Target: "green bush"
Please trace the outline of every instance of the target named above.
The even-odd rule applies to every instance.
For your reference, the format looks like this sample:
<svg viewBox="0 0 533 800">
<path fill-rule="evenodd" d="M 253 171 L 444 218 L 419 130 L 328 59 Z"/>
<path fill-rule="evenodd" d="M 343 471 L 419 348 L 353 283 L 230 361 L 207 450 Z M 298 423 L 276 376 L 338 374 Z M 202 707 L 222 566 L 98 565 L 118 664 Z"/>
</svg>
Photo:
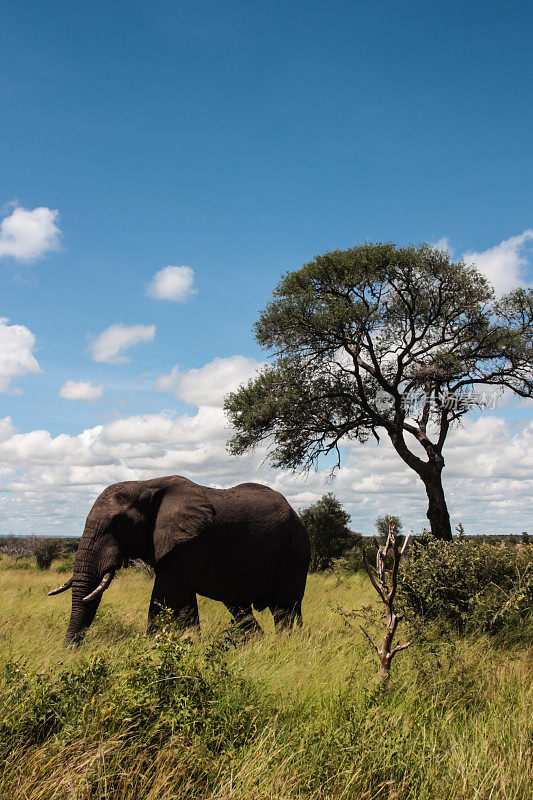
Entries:
<svg viewBox="0 0 533 800">
<path fill-rule="evenodd" d="M 5 758 L 13 748 L 25 748 L 44 742 L 51 737 L 64 740 L 79 738 L 98 741 L 101 736 L 120 735 L 124 741 L 132 738 L 146 746 L 154 747 L 177 734 L 184 743 L 199 737 L 204 748 L 213 752 L 240 747 L 256 733 L 257 703 L 253 686 L 228 668 L 224 653 L 232 643 L 228 636 L 201 648 L 189 640 L 180 639 L 173 624 L 163 624 L 152 644 L 140 637 L 131 638 L 128 648 L 126 672 L 108 656 L 93 656 L 58 672 L 51 671 L 39 673 L 12 659 L 7 660 L 0 674 L 0 757 Z"/>
<path fill-rule="evenodd" d="M 55 565 L 54 568 L 58 573 L 65 573 L 72 574 L 74 567 L 75 558 L 75 554 L 71 553 L 64 553 Z"/>
<path fill-rule="evenodd" d="M 498 546 L 472 540 L 447 542 L 432 540 L 424 543 L 415 541 L 401 566 L 398 599 L 410 620 L 444 622 L 459 632 L 478 631 L 493 633 L 504 628 L 519 627 L 530 617 L 533 610 L 533 549 L 525 546 L 507 547 L 503 544 Z"/>
<path fill-rule="evenodd" d="M 311 547 L 311 558 L 309 572 L 319 572 L 330 568 L 334 560 L 341 558 L 357 544 L 357 534 L 352 533 L 347 526 L 350 516 L 333 494 L 329 493 L 312 505 L 300 511 L 300 517 L 309 534 Z"/>
<path fill-rule="evenodd" d="M 71 554 L 75 555 L 77 551 L 79 545 L 80 539 L 79 537 L 74 538 L 70 537 L 68 538 L 63 538 L 61 544 L 62 542 L 62 549 L 65 554 Z"/>
<path fill-rule="evenodd" d="M 304 628 L 289 635 L 254 636 L 233 647 L 238 637 L 219 633 L 228 618 L 215 603 L 199 601 L 204 636 L 183 641 L 165 620 L 157 638 L 143 636 L 147 583 L 135 569 L 124 571 L 111 603 L 105 600 L 83 645 L 73 652 L 60 649 L 70 602 L 65 595 L 62 608 L 44 594 L 57 581 L 34 570 L 1 575 L 0 604 L 6 615 L 0 634 L 0 797 L 21 800 L 305 800 L 517 800 L 532 796 L 533 686 L 530 647 L 509 650 L 487 636 L 438 635 L 426 637 L 401 654 L 387 688 L 376 680 L 376 659 L 354 620 L 348 625 L 330 610 L 331 603 L 375 607 L 382 632 L 381 605 L 367 577 L 329 573 L 310 576 L 305 602 Z"/>
<path fill-rule="evenodd" d="M 38 568 L 42 570 L 50 569 L 52 562 L 60 556 L 62 552 L 62 543 L 57 539 L 42 538 L 44 539 L 37 539 L 33 547 L 33 553 L 35 557 Z"/>
</svg>

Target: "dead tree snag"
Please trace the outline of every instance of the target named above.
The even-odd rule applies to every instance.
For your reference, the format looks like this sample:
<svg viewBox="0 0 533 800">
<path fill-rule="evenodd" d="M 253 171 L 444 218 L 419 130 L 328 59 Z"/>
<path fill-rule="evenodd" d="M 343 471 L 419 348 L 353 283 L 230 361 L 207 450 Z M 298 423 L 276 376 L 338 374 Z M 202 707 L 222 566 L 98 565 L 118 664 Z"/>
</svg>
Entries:
<svg viewBox="0 0 533 800">
<path fill-rule="evenodd" d="M 403 614 L 396 614 L 394 607 L 394 600 L 397 588 L 398 571 L 401 558 L 404 553 L 411 534 L 410 528 L 401 549 L 396 535 L 395 528 L 389 516 L 389 526 L 387 539 L 383 548 L 375 538 L 374 540 L 377 549 L 375 575 L 368 561 L 367 552 L 363 551 L 365 567 L 371 582 L 377 592 L 380 596 L 386 610 L 387 627 L 380 650 L 377 645 L 367 631 L 360 625 L 361 630 L 374 648 L 378 656 L 380 665 L 380 677 L 385 680 L 389 676 L 392 660 L 397 653 L 407 648 L 411 643 L 393 645 L 393 639 L 399 622 L 403 619 Z M 390 550 L 392 554 L 393 560 L 390 578 L 390 590 L 385 582 L 385 573 L 386 557 Z"/>
</svg>

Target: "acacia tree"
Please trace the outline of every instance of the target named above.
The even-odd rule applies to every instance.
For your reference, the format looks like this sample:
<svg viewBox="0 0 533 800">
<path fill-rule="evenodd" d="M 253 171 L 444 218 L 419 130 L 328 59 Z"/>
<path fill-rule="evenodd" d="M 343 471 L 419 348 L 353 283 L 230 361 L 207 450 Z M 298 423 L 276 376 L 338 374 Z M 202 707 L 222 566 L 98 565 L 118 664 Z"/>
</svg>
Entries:
<svg viewBox="0 0 533 800">
<path fill-rule="evenodd" d="M 490 283 L 473 266 L 451 261 L 447 253 L 427 245 L 400 247 L 390 244 L 371 244 L 329 252 L 285 275 L 255 326 L 256 341 L 271 352 L 274 360 L 254 378 L 226 398 L 225 409 L 236 433 L 227 445 L 234 455 L 264 443 L 273 466 L 310 469 L 323 454 L 336 453 L 336 467 L 341 466 L 341 444 L 351 438 L 363 443 L 385 432 L 400 458 L 421 478 L 428 496 L 428 517 L 434 537 L 450 540 L 452 535 L 442 482 L 443 450 L 449 428 L 471 409 L 485 405 L 482 389 L 499 386 L 523 397 L 533 397 L 533 290 L 517 289 L 497 301 Z"/>
</svg>

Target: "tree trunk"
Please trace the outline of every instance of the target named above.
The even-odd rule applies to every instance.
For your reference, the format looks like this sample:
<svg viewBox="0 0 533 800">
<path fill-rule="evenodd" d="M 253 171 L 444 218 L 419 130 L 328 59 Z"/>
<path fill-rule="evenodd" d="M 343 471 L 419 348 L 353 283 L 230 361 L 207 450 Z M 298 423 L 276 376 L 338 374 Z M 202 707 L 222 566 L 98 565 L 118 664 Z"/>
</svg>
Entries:
<svg viewBox="0 0 533 800">
<path fill-rule="evenodd" d="M 421 476 L 425 486 L 429 502 L 427 514 L 430 523 L 431 533 L 435 538 L 450 541 L 452 540 L 452 534 L 449 514 L 442 484 L 442 469 L 432 469 L 425 474 Z"/>
</svg>

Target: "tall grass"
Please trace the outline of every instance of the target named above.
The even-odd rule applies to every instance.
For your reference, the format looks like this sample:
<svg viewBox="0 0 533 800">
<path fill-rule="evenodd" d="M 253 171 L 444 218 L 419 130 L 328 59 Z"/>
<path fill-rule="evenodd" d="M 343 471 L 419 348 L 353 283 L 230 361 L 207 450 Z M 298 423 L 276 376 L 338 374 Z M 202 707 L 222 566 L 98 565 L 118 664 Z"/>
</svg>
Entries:
<svg viewBox="0 0 533 800">
<path fill-rule="evenodd" d="M 0 757 L 4 762 L 0 795 L 15 800 L 89 799 L 196 800 L 382 799 L 415 800 L 523 800 L 532 796 L 533 697 L 531 648 L 523 646 L 511 648 L 491 638 L 428 635 L 396 658 L 388 686 L 378 683 L 376 659 L 355 624 L 349 625 L 335 607 L 350 609 L 374 603 L 373 591 L 362 575 L 311 575 L 304 605 L 304 629 L 275 637 L 268 613 L 259 616 L 266 635 L 245 641 L 227 630 L 229 616 L 221 605 L 203 600 L 200 609 L 204 633 L 201 640 L 182 639 L 167 625 L 155 641 L 144 636 L 151 581 L 143 574 L 129 570 L 119 575 L 106 595 L 83 647 L 71 652 L 60 648 L 70 610 L 68 593 L 51 599 L 45 593 L 62 579 L 56 574 L 29 570 L 1 570 L 0 648 L 3 654 L 0 694 Z"/>
</svg>

